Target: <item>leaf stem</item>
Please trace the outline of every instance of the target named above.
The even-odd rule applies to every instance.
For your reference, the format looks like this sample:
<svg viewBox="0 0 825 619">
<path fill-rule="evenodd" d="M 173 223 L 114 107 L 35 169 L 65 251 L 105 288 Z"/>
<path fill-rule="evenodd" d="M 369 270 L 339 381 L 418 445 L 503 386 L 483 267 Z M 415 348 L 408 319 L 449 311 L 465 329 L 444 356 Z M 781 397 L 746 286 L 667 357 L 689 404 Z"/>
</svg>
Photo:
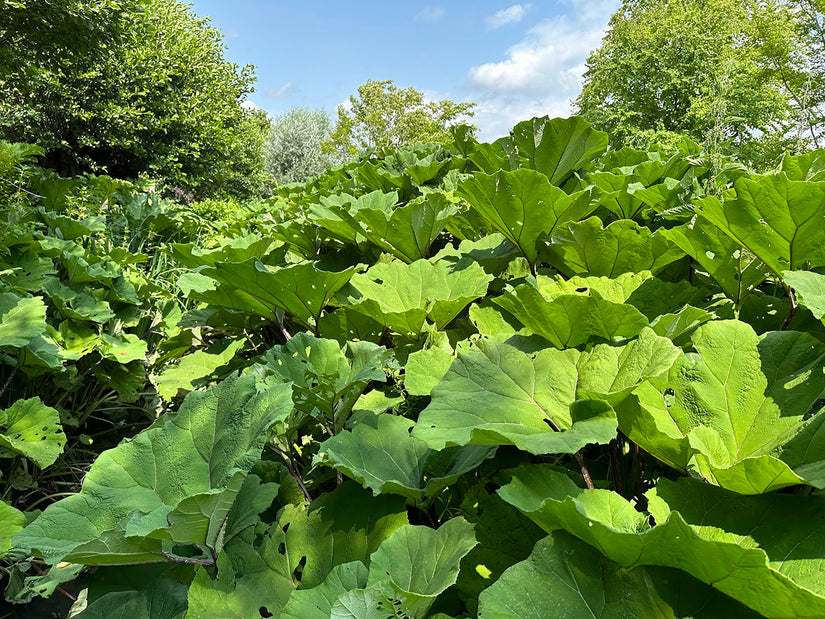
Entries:
<svg viewBox="0 0 825 619">
<path fill-rule="evenodd" d="M 787 329 L 797 310 L 798 306 L 793 290 L 788 286 L 784 285 L 786 293 L 788 297 L 790 303 L 790 307 L 788 312 L 780 327 L 779 331 L 783 331 Z"/>
<path fill-rule="evenodd" d="M 12 380 L 18 372 L 20 366 L 16 365 L 11 372 L 0 390 L 0 398 L 3 395 L 9 386 Z"/>
<path fill-rule="evenodd" d="M 203 559 L 188 557 L 183 557 L 163 551 L 161 551 L 161 555 L 169 561 L 177 563 L 188 564 L 192 564 L 206 566 L 214 566 L 216 562 L 213 558 Z"/>
<path fill-rule="evenodd" d="M 594 489 L 594 485 L 591 478 L 589 471 L 586 466 L 582 457 L 581 450 L 578 450 L 574 455 L 580 467 L 581 471 L 585 484 L 588 489 Z"/>
</svg>

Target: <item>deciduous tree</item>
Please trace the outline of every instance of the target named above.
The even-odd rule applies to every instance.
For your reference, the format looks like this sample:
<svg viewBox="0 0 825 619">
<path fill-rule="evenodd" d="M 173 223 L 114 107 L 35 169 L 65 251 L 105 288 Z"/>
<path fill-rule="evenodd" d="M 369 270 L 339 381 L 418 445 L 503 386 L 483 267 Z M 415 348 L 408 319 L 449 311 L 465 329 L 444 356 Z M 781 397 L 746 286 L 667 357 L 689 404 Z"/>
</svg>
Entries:
<svg viewBox="0 0 825 619">
<path fill-rule="evenodd" d="M 423 93 L 411 87 L 404 89 L 397 88 L 391 80 L 369 80 L 359 87 L 357 96 L 350 96 L 347 104 L 339 106 L 337 123 L 326 148 L 353 155 L 363 148 L 394 147 L 417 142 L 446 143 L 452 139 L 448 129 L 473 115 L 474 103 L 445 100 L 437 101 L 428 100 Z"/>
<path fill-rule="evenodd" d="M 125 0 L 119 3 L 106 0 L 2 0 L 4 28 L 0 37 L 0 139 L 36 143 L 47 151 L 45 162 L 66 175 L 85 170 L 104 171 L 124 178 L 147 174 L 170 188 L 177 186 L 194 192 L 200 197 L 224 194 L 246 195 L 257 192 L 263 179 L 263 144 L 268 124 L 262 113 L 242 108 L 254 80 L 251 67 L 239 67 L 225 60 L 221 34 L 177 0 Z"/>
<path fill-rule="evenodd" d="M 332 131 L 332 121 L 325 110 L 297 107 L 272 119 L 265 150 L 267 171 L 276 183 L 286 183 L 303 181 L 322 172 L 337 161 L 333 154 L 323 152 L 322 143 L 330 139 Z"/>
<path fill-rule="evenodd" d="M 583 89 L 576 103 L 579 112 L 598 128 L 608 131 L 614 144 L 641 145 L 652 142 L 671 142 L 686 134 L 703 142 L 713 130 L 721 128 L 724 140 L 738 149 L 740 157 L 762 164 L 773 160 L 785 149 L 799 147 L 796 128 L 802 104 L 797 95 L 806 81 L 805 40 L 793 11 L 776 1 L 706 0 L 689 1 L 653 0 L 626 0 L 610 20 L 609 28 L 600 48 L 589 56 Z"/>
</svg>

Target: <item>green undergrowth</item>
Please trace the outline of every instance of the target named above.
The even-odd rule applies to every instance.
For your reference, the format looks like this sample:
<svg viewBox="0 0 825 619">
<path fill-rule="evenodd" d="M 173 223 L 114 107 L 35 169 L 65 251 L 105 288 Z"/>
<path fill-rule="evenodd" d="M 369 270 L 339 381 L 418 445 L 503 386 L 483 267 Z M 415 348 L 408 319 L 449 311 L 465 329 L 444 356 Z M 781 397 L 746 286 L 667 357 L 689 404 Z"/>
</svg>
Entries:
<svg viewBox="0 0 825 619">
<path fill-rule="evenodd" d="M 675 150 L 607 150 L 608 138 L 581 120 L 538 118 L 518 124 L 506 138 L 484 144 L 459 131 L 450 146 L 418 145 L 371 153 L 259 202 L 178 204 L 106 176 L 62 179 L 36 167 L 36 148 L 0 143 L 0 177 L 6 217 L 0 263 L 0 561 L 9 616 L 49 599 L 73 616 L 294 618 L 825 617 L 825 326 L 825 151 L 785 157 L 776 172 L 755 175 L 732 161 L 712 168 L 698 145 L 685 138 Z"/>
</svg>

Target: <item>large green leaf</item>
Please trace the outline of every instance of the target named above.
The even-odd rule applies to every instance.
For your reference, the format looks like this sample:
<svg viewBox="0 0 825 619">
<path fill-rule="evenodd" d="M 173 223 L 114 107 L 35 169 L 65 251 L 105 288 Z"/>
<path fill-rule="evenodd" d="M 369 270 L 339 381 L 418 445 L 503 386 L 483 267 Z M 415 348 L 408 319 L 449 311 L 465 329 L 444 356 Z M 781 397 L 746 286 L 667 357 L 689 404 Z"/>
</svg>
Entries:
<svg viewBox="0 0 825 619">
<path fill-rule="evenodd" d="M 344 483 L 333 491 L 324 494 L 309 504 L 286 506 L 279 516 L 277 527 L 280 533 L 273 528 L 270 534 L 278 547 L 281 533 L 288 562 L 294 569 L 293 577 L 298 577 L 301 589 L 319 585 L 335 565 L 356 560 L 368 563 L 370 555 L 374 552 L 401 527 L 406 526 L 407 515 L 402 498 L 395 496 L 374 496 L 355 483 Z"/>
<path fill-rule="evenodd" d="M 4 502 L 0 500 L 0 558 L 12 547 L 11 537 L 23 529 L 26 523 L 26 518 L 24 514 L 18 510 Z"/>
<path fill-rule="evenodd" d="M 480 596 L 479 619 L 508 619 L 512 617 L 536 619 L 552 616 L 588 619 L 595 617 L 622 619 L 633 617 L 672 619 L 676 617 L 689 617 L 693 619 L 721 619 L 725 618 L 754 619 L 761 616 L 727 596 L 700 582 L 680 570 L 658 567 L 638 567 L 629 571 L 607 558 L 595 549 L 563 531 L 555 531 L 537 543 L 530 557 L 510 568 Z"/>
<path fill-rule="evenodd" d="M 109 303 L 83 291 L 83 286 L 72 287 L 64 285 L 56 278 L 50 278 L 44 284 L 42 288 L 47 294 L 58 310 L 64 317 L 82 320 L 89 320 L 100 323 L 105 323 L 116 316 Z M 95 291 L 98 296 L 100 291 Z"/>
<path fill-rule="evenodd" d="M 228 343 L 220 352 L 214 353 L 199 350 L 190 355 L 183 356 L 176 365 L 165 369 L 161 374 L 153 378 L 159 393 L 165 399 L 170 400 L 181 391 L 187 392 L 192 390 L 197 382 L 212 375 L 218 368 L 228 363 L 244 344 L 243 339 Z"/>
<path fill-rule="evenodd" d="M 701 213 L 716 226 L 757 257 L 777 276 L 781 276 L 782 271 L 825 265 L 825 182 L 812 182 L 792 181 L 784 174 L 766 176 L 753 175 L 738 179 L 734 185 L 736 193 L 735 199 L 723 201 L 712 197 L 701 201 Z"/>
<path fill-rule="evenodd" d="M 88 217 L 80 220 L 53 212 L 49 212 L 41 210 L 40 215 L 46 225 L 52 230 L 54 235 L 62 239 L 75 239 L 92 235 L 97 233 L 106 231 L 106 224 L 105 217 L 101 216 Z"/>
<path fill-rule="evenodd" d="M 357 197 L 345 193 L 319 196 L 320 203 L 314 203 L 309 206 L 310 218 L 319 225 L 330 231 L 333 235 L 348 243 L 356 243 L 363 239 L 363 231 L 361 226 L 352 216 L 360 210 L 377 211 L 389 217 L 398 201 L 398 192 L 385 193 L 379 190 Z"/>
<path fill-rule="evenodd" d="M 441 449 L 447 445 L 486 444 L 512 444 L 532 453 L 573 453 L 588 443 L 605 443 L 616 435 L 612 410 L 602 399 L 618 402 L 640 381 L 667 371 L 676 353 L 671 343 L 647 330 L 639 341 L 625 347 L 597 346 L 586 354 L 570 348 L 564 351 L 548 348 L 529 354 L 508 343 L 481 339 L 468 347 L 459 349 L 458 356 L 441 382 L 432 390 L 432 402 L 419 416 L 413 435 L 425 441 L 433 449 Z M 596 398 L 590 402 L 581 398 Z"/>
<path fill-rule="evenodd" d="M 0 346 L 22 348 L 29 344 L 33 339 L 46 333 L 46 308 L 41 297 L 20 297 L 11 293 L 0 293 Z"/>
<path fill-rule="evenodd" d="M 333 606 L 338 598 L 349 591 L 366 588 L 368 579 L 369 571 L 365 565 L 360 560 L 336 565 L 327 576 L 323 583 L 311 589 L 301 589 L 294 592 L 290 597 L 280 617 L 287 619 L 330 619 Z"/>
<path fill-rule="evenodd" d="M 800 305 L 808 308 L 817 319 L 822 319 L 825 315 L 825 275 L 809 271 L 785 271 L 783 274 L 784 281 L 796 291 Z"/>
<path fill-rule="evenodd" d="M 766 279 L 767 270 L 764 263 L 725 233 L 703 215 L 699 215 L 689 223 L 667 230 L 659 232 L 678 246 L 695 260 L 719 285 L 728 297 L 739 304 L 752 288 Z"/>
<path fill-rule="evenodd" d="M 343 208 L 331 210 L 369 241 L 387 252 L 408 263 L 428 257 L 430 253 L 430 246 L 443 229 L 448 219 L 457 211 L 457 207 L 450 203 L 443 193 L 434 192 L 417 198 L 398 208 L 374 208 L 366 207 L 348 210 Z"/>
<path fill-rule="evenodd" d="M 315 596 L 311 592 L 324 583 L 336 566 L 353 562 L 368 563 L 370 555 L 400 527 L 406 524 L 407 516 L 403 498 L 395 496 L 374 496 L 357 484 L 344 483 L 333 491 L 325 494 L 309 504 L 288 505 L 279 512 L 278 520 L 259 538 L 249 534 L 250 530 L 232 540 L 218 556 L 218 574 L 214 581 L 203 568 L 198 573 L 189 593 L 190 613 L 206 617 L 253 617 L 261 606 L 276 616 L 296 590 L 307 590 L 310 600 Z M 303 607 L 299 595 L 292 607 Z"/>
<path fill-rule="evenodd" d="M 479 595 L 479 619 L 543 619 L 547 617 L 565 617 L 571 619 L 626 619 L 632 617 L 671 619 L 675 617 L 668 604 L 663 601 L 643 568 L 627 571 L 616 563 L 606 558 L 597 550 L 562 531 L 557 531 L 537 543 L 532 553 L 526 560 L 507 569 L 496 582 Z"/>
<path fill-rule="evenodd" d="M 367 587 L 363 589 L 355 589 L 340 595 L 332 607 L 330 618 L 377 619 L 394 615 L 415 618 L 424 618 L 438 595 L 456 582 L 461 559 L 476 545 L 472 526 L 461 518 L 453 518 L 436 530 L 423 526 L 405 525 L 397 530 L 371 555 Z"/>
<path fill-rule="evenodd" d="M 608 143 L 608 134 L 595 130 L 583 118 L 574 116 L 566 119 L 543 117 L 518 123 L 512 130 L 512 139 L 517 149 L 519 158 L 526 167 L 534 169 L 546 175 L 553 185 L 561 186 L 573 173 L 595 159 L 606 150 Z"/>
<path fill-rule="evenodd" d="M 38 397 L 15 401 L 7 410 L 0 410 L 0 457 L 20 454 L 30 459 L 42 468 L 51 465 L 63 451 L 66 440 L 57 410 L 44 404 Z"/>
<path fill-rule="evenodd" d="M 77 615 L 78 619 L 111 619 L 117 617 L 133 619 L 179 619 L 187 610 L 187 586 L 170 578 L 161 577 L 139 589 L 109 592 L 91 602 L 84 611 Z"/>
<path fill-rule="evenodd" d="M 410 395 L 429 395 L 431 391 L 445 375 L 455 357 L 453 351 L 437 347 L 423 349 L 409 355 L 404 368 L 404 387 Z"/>
<path fill-rule="evenodd" d="M 684 255 L 680 249 L 663 236 L 661 231 L 653 232 L 631 220 L 618 220 L 603 228 L 599 217 L 592 217 L 583 221 L 572 223 L 560 227 L 552 234 L 552 241 L 541 256 L 566 276 L 587 275 L 615 277 L 624 273 L 648 270 L 655 274 Z"/>
<path fill-rule="evenodd" d="M 489 494 L 486 488 L 478 484 L 463 494 L 462 510 L 475 526 L 475 533 L 479 543 L 462 559 L 461 570 L 455 587 L 471 613 L 477 611 L 479 593 L 494 583 L 507 568 L 527 558 L 531 552 L 536 542 L 547 534 L 518 510 L 504 501 L 496 494 Z"/>
<path fill-rule="evenodd" d="M 131 440 L 101 454 L 86 475 L 81 492 L 51 505 L 13 540 L 17 547 L 31 549 L 51 563 L 63 560 L 89 564 L 164 561 L 172 557 L 171 542 L 189 543 L 216 552 L 224 542 L 226 520 L 247 472 L 260 456 L 269 426 L 292 409 L 290 385 L 279 385 L 257 394 L 255 379 L 231 377 L 206 391 L 189 393 L 177 413 L 169 414 Z"/>
<path fill-rule="evenodd" d="M 190 297 L 210 303 L 234 308 L 258 314 L 270 319 L 274 318 L 276 308 L 282 309 L 309 326 L 314 326 L 323 310 L 334 293 L 347 283 L 355 271 L 355 267 L 339 272 L 331 272 L 318 269 L 313 263 L 307 262 L 280 267 L 269 267 L 255 258 L 239 263 L 218 263 L 213 267 L 202 268 L 196 275 L 214 280 L 215 284 L 203 283 L 201 279 L 186 281 L 191 284 L 195 281 L 201 282 L 199 287 L 190 286 L 187 291 Z"/>
<path fill-rule="evenodd" d="M 796 155 L 792 155 L 786 152 L 782 159 L 779 170 L 785 173 L 790 180 L 795 181 L 820 181 L 825 179 L 825 152 L 822 148 Z"/>
<path fill-rule="evenodd" d="M 667 377 L 643 384 L 634 392 L 638 400 L 630 400 L 619 408 L 620 428 L 644 449 L 673 466 L 685 470 L 692 459 L 703 475 L 724 487 L 748 494 L 764 492 L 799 483 L 806 479 L 818 487 L 824 486 L 821 446 L 825 440 L 821 397 L 825 396 L 825 345 L 807 334 L 788 331 L 767 333 L 759 338 L 749 325 L 736 321 L 712 321 L 700 327 L 692 337 L 696 353 L 688 353 L 673 365 Z"/>
<path fill-rule="evenodd" d="M 359 417 L 351 432 L 342 432 L 328 439 L 321 444 L 313 463 L 332 466 L 376 493 L 400 494 L 410 498 L 420 498 L 437 492 L 480 464 L 495 453 L 495 447 L 478 446 L 452 447 L 439 452 L 432 451 L 423 440 L 409 434 L 416 423 L 405 418 L 387 414 L 374 415 L 370 413 Z"/>
<path fill-rule="evenodd" d="M 533 281 L 514 287 L 507 287 L 502 295 L 492 301 L 509 312 L 532 332 L 544 338 L 559 349 L 579 346 L 593 339 L 610 341 L 617 338 L 631 338 L 639 334 L 648 324 L 647 318 L 633 306 L 604 299 L 595 289 L 589 289 L 586 293 L 560 295 L 550 299 L 545 298 Z"/>
<path fill-rule="evenodd" d="M 492 175 L 477 173 L 461 182 L 456 193 L 466 199 L 473 208 L 481 214 L 490 226 L 501 233 L 516 246 L 532 266 L 538 259 L 539 242 L 544 240 L 560 225 L 566 222 L 578 220 L 590 211 L 589 193 L 583 192 L 569 196 L 557 187 L 551 185 L 545 175 L 530 169 L 520 169 L 512 171 L 500 171 Z"/>
<path fill-rule="evenodd" d="M 197 571 L 188 589 L 188 616 L 204 619 L 247 619 L 277 614 L 287 601 L 296 586 L 291 577 L 292 568 L 284 554 L 278 552 L 277 543 L 265 537 L 260 544 L 254 544 L 259 540 L 235 538 L 216 557 L 217 574 L 213 576 L 202 568 Z"/>
<path fill-rule="evenodd" d="M 343 346 L 334 340 L 316 338 L 308 334 L 297 334 L 282 346 L 275 346 L 259 358 L 249 371 L 263 377 L 277 377 L 278 381 L 292 383 L 295 408 L 308 415 L 322 414 L 337 432 L 341 429 L 357 401 L 371 381 L 386 382 L 387 378 L 385 371 L 391 364 L 392 352 L 371 342 L 349 342 Z"/>
<path fill-rule="evenodd" d="M 201 248 L 192 243 L 172 243 L 170 247 L 170 254 L 181 264 L 189 268 L 196 268 L 200 266 L 215 266 L 219 262 L 242 262 L 255 258 L 262 260 L 272 251 L 273 240 L 256 234 L 252 234 L 245 236 L 226 240 L 218 247 L 207 249 Z"/>
<path fill-rule="evenodd" d="M 703 304 L 707 290 L 692 286 L 689 282 L 681 281 L 677 283 L 664 281 L 652 276 L 649 270 L 636 273 L 625 273 L 614 278 L 590 276 L 586 277 L 576 276 L 565 279 L 559 275 L 554 278 L 539 275 L 536 279 L 537 286 L 543 297 L 549 301 L 564 295 L 589 295 L 594 291 L 605 300 L 615 303 L 633 306 L 650 321 L 681 310 L 690 303 Z"/>
<path fill-rule="evenodd" d="M 408 265 L 400 261 L 376 264 L 365 273 L 356 274 L 341 296 L 347 307 L 371 317 L 386 327 L 403 335 L 416 336 L 421 332 L 425 319 L 429 318 L 439 329 L 443 329 L 473 300 L 485 296 L 489 282 L 494 278 L 473 262 L 452 266 L 444 261 L 439 261 L 434 264 L 425 260 L 419 260 Z"/>
<path fill-rule="evenodd" d="M 824 507 L 822 498 L 769 495 L 762 497 L 746 497 L 707 485 L 697 480 L 680 480 L 679 486 L 685 489 L 684 499 L 669 510 L 671 482 L 660 479 L 658 489 L 649 493 L 651 508 L 657 524 L 651 528 L 646 514 L 636 511 L 633 505 L 614 492 L 606 490 L 582 490 L 564 474 L 547 465 L 532 465 L 514 470 L 511 482 L 500 489 L 499 494 L 549 532 L 562 528 L 601 551 L 606 557 L 628 569 L 648 565 L 678 568 L 768 617 L 816 617 L 825 613 L 821 528 L 815 522 L 821 522 Z"/>
</svg>

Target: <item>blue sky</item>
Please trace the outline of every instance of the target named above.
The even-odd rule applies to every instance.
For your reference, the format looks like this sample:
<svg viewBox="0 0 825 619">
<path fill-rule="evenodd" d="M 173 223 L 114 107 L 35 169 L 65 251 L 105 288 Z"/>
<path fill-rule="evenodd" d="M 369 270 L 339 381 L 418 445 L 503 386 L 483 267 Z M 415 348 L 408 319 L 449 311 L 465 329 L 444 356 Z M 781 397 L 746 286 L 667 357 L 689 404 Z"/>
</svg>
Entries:
<svg viewBox="0 0 825 619">
<path fill-rule="evenodd" d="M 570 113 L 569 101 L 578 95 L 586 56 L 598 46 L 611 13 L 619 6 L 618 0 L 561 0 L 550 2 L 517 3 L 486 0 L 431 3 L 368 0 L 360 2 L 247 0 L 193 0 L 194 13 L 212 18 L 212 24 L 224 33 L 228 59 L 239 64 L 253 64 L 258 81 L 250 101 L 274 116 L 296 106 L 326 109 L 334 119 L 336 107 L 357 91 L 357 87 L 368 79 L 390 79 L 400 88 L 412 86 L 431 98 L 478 102 L 474 121 L 484 140 L 502 136 L 517 122 L 537 115 L 566 116 Z"/>
</svg>

